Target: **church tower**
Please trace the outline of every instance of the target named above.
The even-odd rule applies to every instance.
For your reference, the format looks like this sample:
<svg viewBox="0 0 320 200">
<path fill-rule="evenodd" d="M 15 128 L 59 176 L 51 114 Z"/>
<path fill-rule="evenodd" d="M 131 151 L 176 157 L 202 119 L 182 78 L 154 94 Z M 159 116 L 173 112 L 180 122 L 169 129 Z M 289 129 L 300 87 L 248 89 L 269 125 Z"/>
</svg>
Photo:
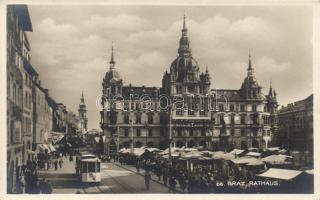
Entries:
<svg viewBox="0 0 320 200">
<path fill-rule="evenodd" d="M 82 132 L 87 131 L 87 124 L 88 120 L 86 114 L 87 113 L 86 104 L 85 104 L 83 92 L 82 93 L 81 100 L 79 106 L 78 113 L 80 121 L 80 129 Z"/>
</svg>

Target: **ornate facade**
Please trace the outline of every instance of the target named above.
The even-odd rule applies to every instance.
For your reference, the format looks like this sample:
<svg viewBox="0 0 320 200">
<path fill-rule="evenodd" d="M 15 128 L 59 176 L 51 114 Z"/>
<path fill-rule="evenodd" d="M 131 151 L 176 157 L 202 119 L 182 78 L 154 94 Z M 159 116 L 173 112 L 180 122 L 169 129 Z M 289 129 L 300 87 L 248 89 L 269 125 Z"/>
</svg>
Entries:
<svg viewBox="0 0 320 200">
<path fill-rule="evenodd" d="M 255 78 L 250 54 L 247 70 L 247 74 L 239 90 L 220 89 L 216 90 L 210 89 L 212 81 L 207 67 L 205 71 L 201 72 L 197 61 L 193 58 L 184 17 L 181 39 L 180 38 L 177 58 L 171 64 L 169 70 L 164 73 L 162 80 L 162 87 L 137 87 L 130 85 L 125 85 L 115 67 L 113 48 L 109 68 L 103 80 L 102 87 L 102 96 L 101 127 L 106 137 L 106 143 L 107 151 L 127 147 L 153 146 L 165 149 L 170 143 L 174 146 L 199 147 L 216 150 L 223 149 L 240 148 L 244 149 L 253 147 L 258 148 L 267 148 L 273 134 L 277 129 L 276 111 L 278 106 L 275 92 L 270 85 L 269 95 L 262 94 L 261 87 Z"/>
</svg>

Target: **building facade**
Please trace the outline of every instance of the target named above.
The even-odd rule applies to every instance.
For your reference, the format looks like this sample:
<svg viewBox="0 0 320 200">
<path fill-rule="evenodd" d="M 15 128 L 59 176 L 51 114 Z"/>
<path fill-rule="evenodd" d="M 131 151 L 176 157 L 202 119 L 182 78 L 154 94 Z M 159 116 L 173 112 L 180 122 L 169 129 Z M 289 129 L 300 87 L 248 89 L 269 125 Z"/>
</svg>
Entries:
<svg viewBox="0 0 320 200">
<path fill-rule="evenodd" d="M 277 129 L 277 95 L 271 86 L 267 95 L 262 94 L 262 89 L 255 77 L 250 54 L 247 70 L 247 74 L 240 88 L 236 90 L 224 89 L 215 90 L 211 88 L 212 82 L 208 68 L 202 73 L 196 60 L 192 55 L 186 24 L 184 17 L 181 39 L 180 37 L 177 57 L 171 64 L 168 71 L 164 73 L 162 80 L 162 87 L 137 87 L 130 85 L 124 85 L 120 75 L 116 69 L 115 64 L 113 47 L 109 67 L 103 80 L 101 104 L 103 108 L 101 112 L 101 127 L 106 137 L 106 147 L 108 152 L 124 147 L 137 147 L 144 146 L 165 148 L 169 145 L 180 147 L 198 147 L 212 150 L 238 148 L 245 149 L 253 147 L 258 148 L 268 148 L 273 134 Z"/>
<path fill-rule="evenodd" d="M 286 149 L 290 151 L 290 152 L 297 151 L 305 155 L 309 161 L 313 161 L 313 95 L 311 95 L 303 100 L 298 101 L 287 105 L 287 106 L 281 108 L 278 115 L 279 121 L 279 128 L 276 140 L 277 145 Z"/>
<path fill-rule="evenodd" d="M 7 77 L 7 192 L 11 193 L 16 191 L 16 183 L 19 176 L 20 169 L 23 164 L 23 161 L 25 156 L 24 151 L 24 139 L 23 118 L 29 116 L 28 114 L 24 115 L 23 94 L 24 80 L 23 76 L 24 70 L 23 54 L 24 46 L 24 37 L 26 31 L 32 31 L 32 26 L 27 6 L 21 5 L 14 5 L 16 6 L 9 5 L 7 8 Z M 30 108 L 26 109 L 26 111 Z"/>
<path fill-rule="evenodd" d="M 24 34 L 23 63 L 23 67 L 24 71 L 23 76 L 23 94 L 24 92 L 23 101 L 23 108 L 24 106 L 23 115 L 23 124 L 24 146 L 24 157 L 23 159 L 24 163 L 28 160 L 32 160 L 33 154 L 32 149 L 32 145 L 33 124 L 34 119 L 33 116 L 33 93 L 34 81 L 33 83 L 34 78 L 38 76 L 38 74 L 31 64 L 30 61 L 31 60 L 30 53 L 31 48 L 26 34 Z"/>
</svg>

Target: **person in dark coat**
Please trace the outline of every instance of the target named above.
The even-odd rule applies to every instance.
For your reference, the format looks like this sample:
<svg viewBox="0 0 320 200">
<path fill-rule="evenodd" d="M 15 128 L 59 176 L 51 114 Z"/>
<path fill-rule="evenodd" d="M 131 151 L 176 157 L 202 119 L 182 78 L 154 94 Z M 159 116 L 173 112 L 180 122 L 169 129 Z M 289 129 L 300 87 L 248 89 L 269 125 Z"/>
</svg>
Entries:
<svg viewBox="0 0 320 200">
<path fill-rule="evenodd" d="M 176 181 L 174 176 L 171 176 L 169 179 L 169 193 L 172 192 L 174 193 L 176 188 Z"/>
<path fill-rule="evenodd" d="M 164 185 L 167 185 L 167 180 L 168 176 L 167 178 L 167 173 L 164 169 L 163 175 L 163 179 Z"/>
<path fill-rule="evenodd" d="M 145 177 L 144 175 L 146 189 L 149 190 L 150 188 L 150 184 L 151 176 L 149 172 L 150 171 L 146 171 Z"/>
<path fill-rule="evenodd" d="M 58 163 L 57 158 L 54 162 L 55 170 L 59 169 L 58 168 Z"/>
</svg>

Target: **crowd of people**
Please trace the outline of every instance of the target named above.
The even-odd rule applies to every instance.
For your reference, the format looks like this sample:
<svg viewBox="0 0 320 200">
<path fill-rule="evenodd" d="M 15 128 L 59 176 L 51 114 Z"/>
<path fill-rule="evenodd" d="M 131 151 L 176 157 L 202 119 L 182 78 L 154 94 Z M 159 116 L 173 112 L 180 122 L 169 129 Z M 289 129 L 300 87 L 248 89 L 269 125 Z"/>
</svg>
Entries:
<svg viewBox="0 0 320 200">
<path fill-rule="evenodd" d="M 63 157 L 68 158 L 68 155 L 65 153 L 57 152 L 57 151 L 50 154 L 44 153 L 46 154 L 39 154 L 31 160 L 27 160 L 26 165 L 23 165 L 17 177 L 16 192 L 20 194 L 24 193 L 33 194 L 52 194 L 52 186 L 50 181 L 45 178 L 39 178 L 39 171 L 45 171 L 54 170 L 56 171 L 62 168 L 64 160 Z M 73 161 L 72 155 L 69 156 L 69 161 Z"/>
</svg>

